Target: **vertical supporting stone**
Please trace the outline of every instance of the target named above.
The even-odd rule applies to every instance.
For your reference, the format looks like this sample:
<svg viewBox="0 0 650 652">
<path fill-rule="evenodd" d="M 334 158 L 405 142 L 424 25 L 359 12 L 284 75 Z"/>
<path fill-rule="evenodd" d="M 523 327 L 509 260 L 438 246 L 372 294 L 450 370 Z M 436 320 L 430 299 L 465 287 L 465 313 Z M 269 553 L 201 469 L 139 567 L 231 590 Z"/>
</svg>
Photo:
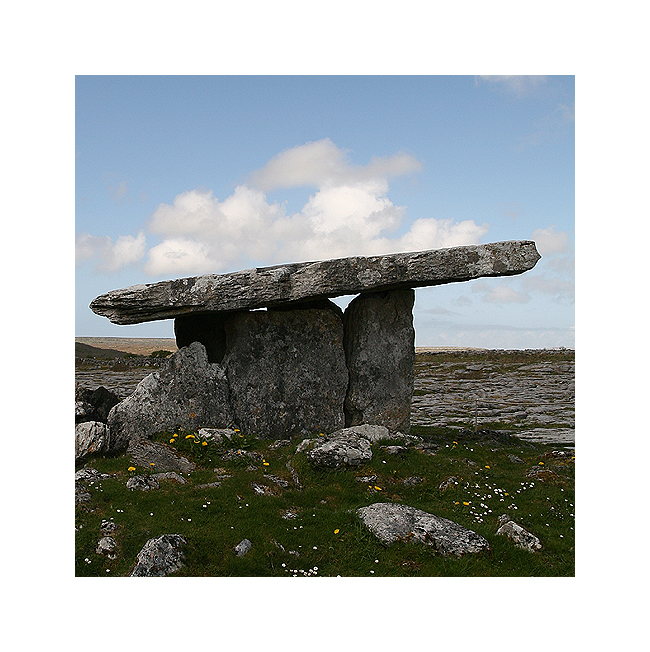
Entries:
<svg viewBox="0 0 650 652">
<path fill-rule="evenodd" d="M 241 312 L 230 314 L 225 325 L 227 350 L 223 362 L 227 374 L 230 391 L 230 401 L 239 426 L 243 432 L 267 438 L 280 439 L 323 432 L 332 432 L 345 426 L 344 403 L 348 382 L 343 345 L 343 329 L 341 316 L 331 309 L 295 309 Z"/>
<path fill-rule="evenodd" d="M 412 312 L 415 296 L 413 289 L 361 294 L 348 305 L 344 315 L 344 345 L 350 381 L 345 403 L 346 427 L 365 423 L 384 426 L 393 431 L 409 432 L 411 401 L 414 383 L 415 337 Z"/>
<path fill-rule="evenodd" d="M 174 332 L 176 340 L 176 344 L 179 349 L 190 344 L 196 340 L 205 346 L 209 363 L 221 363 L 225 353 L 225 323 L 228 313 L 200 313 L 177 316 L 174 321 Z"/>
</svg>

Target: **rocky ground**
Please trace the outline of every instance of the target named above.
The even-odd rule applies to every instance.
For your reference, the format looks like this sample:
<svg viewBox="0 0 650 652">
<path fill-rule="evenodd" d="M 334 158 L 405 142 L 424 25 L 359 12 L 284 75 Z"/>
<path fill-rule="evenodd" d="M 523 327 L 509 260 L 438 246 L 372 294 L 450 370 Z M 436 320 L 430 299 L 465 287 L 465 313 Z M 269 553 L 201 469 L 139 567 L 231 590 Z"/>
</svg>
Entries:
<svg viewBox="0 0 650 652">
<path fill-rule="evenodd" d="M 417 349 L 415 367 L 415 389 L 412 403 L 411 424 L 417 426 L 464 428 L 508 428 L 519 437 L 531 441 L 560 444 L 571 446 L 575 444 L 575 364 L 573 350 L 494 351 L 479 349 L 469 350 Z M 76 359 L 75 382 L 84 387 L 92 390 L 102 385 L 123 399 L 131 394 L 141 380 L 160 365 L 160 359 L 136 358 L 109 361 L 85 359 Z M 167 342 L 156 342 L 137 345 L 144 351 L 170 348 Z M 121 344 L 120 349 L 130 351 L 128 343 L 102 341 L 103 346 Z M 104 338 L 118 340 L 122 338 Z"/>
<path fill-rule="evenodd" d="M 511 428 L 518 437 L 532 441 L 572 445 L 575 441 L 575 364 L 573 351 L 484 351 L 478 350 L 454 353 L 423 353 L 416 355 L 415 384 L 411 416 L 411 425 L 443 427 Z"/>
</svg>

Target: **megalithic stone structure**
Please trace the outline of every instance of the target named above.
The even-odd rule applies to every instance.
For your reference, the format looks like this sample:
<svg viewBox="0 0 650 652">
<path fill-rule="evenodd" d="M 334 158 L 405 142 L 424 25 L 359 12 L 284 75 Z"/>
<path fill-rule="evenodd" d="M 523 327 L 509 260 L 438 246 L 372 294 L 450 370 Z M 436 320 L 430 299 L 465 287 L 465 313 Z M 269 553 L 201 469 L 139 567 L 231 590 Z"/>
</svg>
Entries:
<svg viewBox="0 0 650 652">
<path fill-rule="evenodd" d="M 175 318 L 174 329 L 179 349 L 196 341 L 205 346 L 209 363 L 224 368 L 229 387 L 229 412 L 243 431 L 266 437 L 280 438 L 366 423 L 382 425 L 394 431 L 410 430 L 410 404 L 413 390 L 414 336 L 412 321 L 415 288 L 464 281 L 476 278 L 515 275 L 533 268 L 540 258 L 533 241 L 511 241 L 427 251 L 287 264 L 216 275 L 205 275 L 131 287 L 102 294 L 90 303 L 91 310 L 119 325 Z M 328 298 L 359 293 L 344 313 Z M 227 427 L 223 424 L 203 423 L 196 426 Z"/>
</svg>

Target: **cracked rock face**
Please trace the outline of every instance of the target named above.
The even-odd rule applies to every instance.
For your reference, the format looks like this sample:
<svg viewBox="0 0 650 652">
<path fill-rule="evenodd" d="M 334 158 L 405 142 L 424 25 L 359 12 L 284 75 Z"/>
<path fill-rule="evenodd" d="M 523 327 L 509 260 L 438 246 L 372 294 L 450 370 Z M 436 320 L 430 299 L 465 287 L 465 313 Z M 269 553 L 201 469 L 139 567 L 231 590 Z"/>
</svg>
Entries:
<svg viewBox="0 0 650 652">
<path fill-rule="evenodd" d="M 470 553 L 476 553 L 489 549 L 489 544 L 484 537 L 452 521 L 405 505 L 393 503 L 376 503 L 367 507 L 359 508 L 356 512 L 363 523 L 386 545 L 390 545 L 400 540 L 411 540 L 433 546 L 441 554 L 458 556 Z"/>
<path fill-rule="evenodd" d="M 135 577 L 141 577 L 164 576 L 179 570 L 182 566 L 183 553 L 182 548 L 187 542 L 185 538 L 177 534 L 166 534 L 156 538 L 149 539 L 138 554 L 136 564 L 130 576 Z"/>
<path fill-rule="evenodd" d="M 346 466 L 359 466 L 372 459 L 372 446 L 368 440 L 356 434 L 344 432 L 336 434 L 330 438 L 317 443 L 307 454 L 307 458 L 315 465 L 323 468 L 336 469 Z"/>
</svg>

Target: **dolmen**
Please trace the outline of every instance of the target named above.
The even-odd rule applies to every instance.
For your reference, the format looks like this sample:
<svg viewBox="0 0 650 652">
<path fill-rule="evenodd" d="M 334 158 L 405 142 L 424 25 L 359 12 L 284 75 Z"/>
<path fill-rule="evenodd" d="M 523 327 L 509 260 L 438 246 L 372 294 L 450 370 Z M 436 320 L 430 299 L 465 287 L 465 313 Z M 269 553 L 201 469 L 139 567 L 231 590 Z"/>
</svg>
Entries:
<svg viewBox="0 0 650 652">
<path fill-rule="evenodd" d="M 276 440 L 326 433 L 361 424 L 382 425 L 392 432 L 409 433 L 415 359 L 413 317 L 415 288 L 464 281 L 477 278 L 516 275 L 532 269 L 540 258 L 533 241 L 512 241 L 425 251 L 287 264 L 216 275 L 206 275 L 139 285 L 101 295 L 90 303 L 91 310 L 117 324 L 132 324 L 172 318 L 178 351 L 156 372 L 144 379 L 132 395 L 111 409 L 108 418 L 111 450 L 123 449 L 132 441 L 147 439 L 153 432 L 180 428 L 237 428 L 243 433 Z M 344 312 L 330 298 L 357 293 Z"/>
</svg>

